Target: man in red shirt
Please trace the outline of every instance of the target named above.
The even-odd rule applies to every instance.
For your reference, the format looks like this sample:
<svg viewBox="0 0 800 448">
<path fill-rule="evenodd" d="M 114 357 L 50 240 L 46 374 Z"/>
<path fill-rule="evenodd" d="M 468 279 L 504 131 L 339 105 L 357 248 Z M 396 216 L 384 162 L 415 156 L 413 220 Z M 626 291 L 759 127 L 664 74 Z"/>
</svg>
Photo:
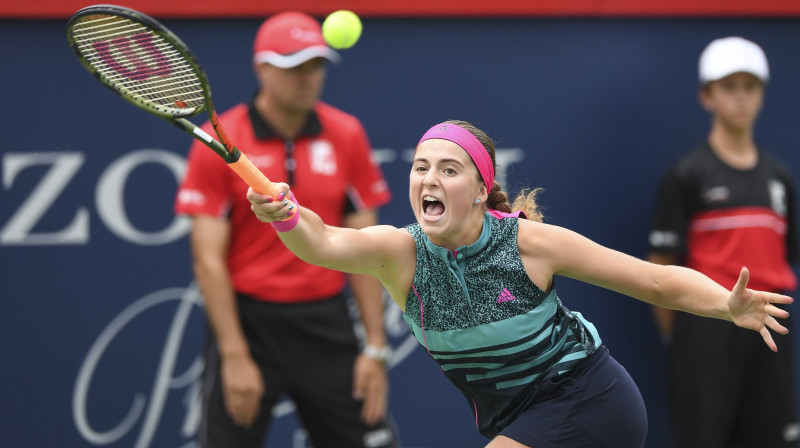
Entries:
<svg viewBox="0 0 800 448">
<path fill-rule="evenodd" d="M 395 447 L 395 432 L 387 423 L 388 380 L 385 363 L 390 354 L 382 324 L 383 311 L 382 288 L 375 278 L 351 275 L 350 288 L 359 306 L 366 337 L 364 351 L 360 350 L 343 292 L 347 279 L 339 272 L 316 267 L 299 260 L 281 244 L 273 228 L 256 220 L 246 199 L 247 185 L 212 152 L 196 141 L 189 153 L 187 174 L 179 188 L 175 211 L 193 217 L 191 236 L 195 275 L 201 287 L 213 336 L 208 344 L 202 420 L 199 437 L 200 447 L 260 447 L 265 437 L 274 403 L 287 393 L 296 405 L 299 416 L 315 447 Z M 254 43 L 254 68 L 261 88 L 248 104 L 239 104 L 219 117 L 229 137 L 270 180 L 286 182 L 330 225 L 359 228 L 377 224 L 376 208 L 390 201 L 390 194 L 380 169 L 371 161 L 369 140 L 358 119 L 320 101 L 328 61 L 338 62 L 340 56 L 325 44 L 318 21 L 299 12 L 284 12 L 266 20 L 259 30 Z"/>
</svg>

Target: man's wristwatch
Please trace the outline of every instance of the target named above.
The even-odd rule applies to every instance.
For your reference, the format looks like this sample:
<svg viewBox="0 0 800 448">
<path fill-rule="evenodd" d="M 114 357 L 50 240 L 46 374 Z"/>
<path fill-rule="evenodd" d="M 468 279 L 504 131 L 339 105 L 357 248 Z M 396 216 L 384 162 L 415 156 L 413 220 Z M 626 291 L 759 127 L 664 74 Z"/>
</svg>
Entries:
<svg viewBox="0 0 800 448">
<path fill-rule="evenodd" d="M 391 359 L 393 353 L 392 348 L 388 345 L 382 347 L 378 347 L 373 345 L 367 345 L 364 347 L 363 354 L 366 356 L 372 358 L 381 362 L 385 364 Z"/>
</svg>

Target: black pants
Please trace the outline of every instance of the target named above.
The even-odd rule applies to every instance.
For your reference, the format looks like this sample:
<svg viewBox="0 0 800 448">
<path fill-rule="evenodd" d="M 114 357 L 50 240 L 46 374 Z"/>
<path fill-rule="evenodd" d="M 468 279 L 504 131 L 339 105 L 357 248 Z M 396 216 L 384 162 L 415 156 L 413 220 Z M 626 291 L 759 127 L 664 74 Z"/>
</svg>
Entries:
<svg viewBox="0 0 800 448">
<path fill-rule="evenodd" d="M 770 350 L 757 332 L 740 328 L 729 322 L 699 317 L 680 312 L 676 319 L 672 340 L 669 350 L 669 391 L 675 448 L 781 448 L 798 447 L 793 361 L 794 354 L 791 336 L 772 333 L 779 350 L 777 354 Z M 791 322 L 780 320 L 783 325 L 791 329 Z"/>
<path fill-rule="evenodd" d="M 368 426 L 360 420 L 361 402 L 352 399 L 353 369 L 358 347 L 345 299 L 341 296 L 317 302 L 298 304 L 277 304 L 254 300 L 239 296 L 238 303 L 240 318 L 252 355 L 262 371 L 265 389 L 259 416 L 251 427 L 236 426 L 225 409 L 219 370 L 219 356 L 216 344 L 211 339 L 208 344 L 203 389 L 203 416 L 198 438 L 199 446 L 203 448 L 257 448 L 262 446 L 271 421 L 271 409 L 285 393 L 294 401 L 299 417 L 315 448 L 387 448 L 397 446 L 394 431 L 385 420 L 374 426 Z"/>
</svg>

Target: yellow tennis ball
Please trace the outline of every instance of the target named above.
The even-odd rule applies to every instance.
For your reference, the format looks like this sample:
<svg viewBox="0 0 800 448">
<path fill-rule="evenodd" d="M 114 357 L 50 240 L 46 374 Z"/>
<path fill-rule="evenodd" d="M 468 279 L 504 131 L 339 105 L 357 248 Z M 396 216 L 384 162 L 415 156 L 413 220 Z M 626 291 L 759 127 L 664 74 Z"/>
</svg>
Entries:
<svg viewBox="0 0 800 448">
<path fill-rule="evenodd" d="M 359 40 L 362 30 L 362 25 L 358 16 L 353 12 L 346 10 L 340 10 L 334 12 L 327 16 L 322 25 L 322 32 L 325 40 L 333 49 L 346 49 L 351 47 Z"/>
</svg>

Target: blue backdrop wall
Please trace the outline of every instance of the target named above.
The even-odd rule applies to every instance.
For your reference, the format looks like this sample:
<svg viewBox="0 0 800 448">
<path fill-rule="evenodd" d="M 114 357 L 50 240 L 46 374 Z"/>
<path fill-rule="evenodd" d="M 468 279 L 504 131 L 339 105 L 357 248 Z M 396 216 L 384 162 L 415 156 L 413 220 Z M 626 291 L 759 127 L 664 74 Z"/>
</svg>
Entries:
<svg viewBox="0 0 800 448">
<path fill-rule="evenodd" d="M 187 238 L 188 223 L 172 215 L 172 201 L 190 141 L 187 136 L 106 91 L 83 70 L 66 46 L 63 21 L 3 21 L 0 26 L 3 143 L 0 147 L 0 294 L 4 308 L 0 315 L 0 389 L 0 429 L 4 447 L 88 446 L 191 447 L 197 425 L 197 384 L 205 328 L 201 300 L 193 284 Z M 402 226 L 414 219 L 407 204 L 408 151 L 431 124 L 454 117 L 474 122 L 496 140 L 508 188 L 543 187 L 542 201 L 549 222 L 575 230 L 601 243 L 642 258 L 657 178 L 678 155 L 704 138 L 710 121 L 696 102 L 696 63 L 703 46 L 715 37 L 740 34 L 761 44 L 770 58 L 773 77 L 757 132 L 758 141 L 798 171 L 800 158 L 797 148 L 800 21 L 775 19 L 366 19 L 362 41 L 343 53 L 343 63 L 330 69 L 324 100 L 362 118 L 396 199 L 380 213 L 382 222 Z M 479 447 L 487 443 L 477 434 L 468 405 L 421 349 L 415 347 L 396 308 L 388 308 L 387 327 L 397 352 L 391 368 L 391 406 L 406 447 Z M 667 448 L 670 439 L 665 408 L 664 355 L 646 304 L 593 287 L 560 278 L 560 296 L 595 323 L 609 348 L 637 380 L 648 406 L 648 448 Z M 250 68 L 251 45 L 259 20 L 174 20 L 165 22 L 192 48 L 208 71 L 218 108 L 224 109 L 252 95 L 256 84 Z M 288 402 L 275 409 L 273 446 L 301 448 L 307 446 Z"/>
</svg>

